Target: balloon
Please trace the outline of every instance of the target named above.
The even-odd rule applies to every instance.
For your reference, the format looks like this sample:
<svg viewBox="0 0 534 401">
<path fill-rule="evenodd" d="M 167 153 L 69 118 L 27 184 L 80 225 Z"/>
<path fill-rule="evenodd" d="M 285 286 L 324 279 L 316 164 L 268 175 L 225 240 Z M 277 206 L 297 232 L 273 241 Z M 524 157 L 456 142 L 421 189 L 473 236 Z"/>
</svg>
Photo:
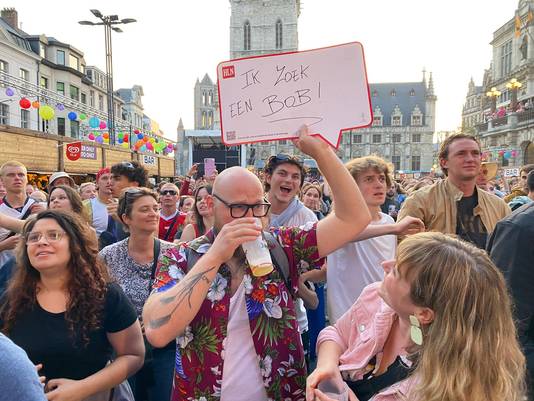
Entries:
<svg viewBox="0 0 534 401">
<path fill-rule="evenodd" d="M 67 116 L 69 120 L 74 121 L 77 119 L 77 115 L 76 113 L 71 111 L 72 112 L 69 112 Z"/>
<path fill-rule="evenodd" d="M 518 151 L 514 150 L 512 152 L 512 157 L 516 157 L 517 156 L 517 152 Z"/>
<path fill-rule="evenodd" d="M 154 148 L 151 142 L 148 142 L 146 145 L 147 149 L 153 151 L 154 149 Z"/>
<path fill-rule="evenodd" d="M 141 132 L 140 134 L 138 130 L 136 130 L 137 134 L 137 138 L 140 140 L 142 140 L 144 136 Z"/>
<path fill-rule="evenodd" d="M 55 113 L 53 108 L 47 105 L 40 107 L 39 112 L 39 114 L 43 120 L 47 121 L 52 119 L 53 118 Z"/>
<path fill-rule="evenodd" d="M 63 104 L 59 103 L 57 104 L 56 105 L 56 109 L 60 111 L 62 111 L 66 108 L 65 107 Z"/>
<path fill-rule="evenodd" d="M 148 136 L 144 136 L 143 138 L 143 142 L 145 142 L 145 143 L 149 141 L 149 137 Z"/>
<path fill-rule="evenodd" d="M 155 142 L 155 138 L 151 137 L 153 138 L 149 138 L 149 140 L 153 145 Z"/>
<path fill-rule="evenodd" d="M 36 109 L 40 108 L 40 102 L 38 101 L 33 101 L 32 103 L 32 107 Z"/>
<path fill-rule="evenodd" d="M 118 138 L 118 143 L 121 144 L 123 143 L 123 139 L 122 138 Z"/>
<path fill-rule="evenodd" d="M 9 88 L 6 88 L 5 94 L 10 97 L 14 95 L 15 92 L 14 91 L 12 88 L 8 87 Z"/>
<path fill-rule="evenodd" d="M 124 135 L 123 139 L 124 141 L 124 142 L 128 143 L 129 141 L 129 135 Z"/>
<path fill-rule="evenodd" d="M 96 142 L 100 144 L 102 144 L 104 141 L 102 136 L 98 136 L 97 138 L 96 136 Z"/>
<path fill-rule="evenodd" d="M 79 116 L 79 119 L 83 121 L 84 120 L 87 118 L 86 114 L 81 113 Z"/>
<path fill-rule="evenodd" d="M 142 145 L 140 149 L 141 151 L 146 152 L 147 148 L 146 150 L 146 145 Z"/>
<path fill-rule="evenodd" d="M 505 159 L 509 159 L 511 157 L 511 153 L 510 151 L 506 151 L 503 156 Z"/>
<path fill-rule="evenodd" d="M 118 139 L 123 139 L 124 135 L 122 132 L 119 132 L 118 135 Z"/>
<path fill-rule="evenodd" d="M 122 145 L 123 148 L 128 149 L 129 148 L 129 144 L 125 142 L 123 142 Z"/>
<path fill-rule="evenodd" d="M 135 129 L 134 132 L 137 136 L 140 132 L 138 129 Z"/>
<path fill-rule="evenodd" d="M 91 140 L 95 140 L 95 137 L 91 132 L 88 136 L 89 139 Z"/>
<path fill-rule="evenodd" d="M 108 126 L 107 125 L 105 121 L 100 121 L 99 126 L 100 129 L 104 129 Z"/>
<path fill-rule="evenodd" d="M 93 116 L 89 120 L 89 126 L 92 128 L 98 128 L 99 126 L 100 120 L 98 118 Z"/>
<path fill-rule="evenodd" d="M 20 107 L 24 109 L 29 109 L 31 106 L 31 102 L 26 98 L 22 98 L 19 102 Z"/>
<path fill-rule="evenodd" d="M 104 132 L 106 133 L 102 133 L 104 134 L 102 135 L 104 139 L 109 139 L 109 133 L 108 132 Z"/>
</svg>

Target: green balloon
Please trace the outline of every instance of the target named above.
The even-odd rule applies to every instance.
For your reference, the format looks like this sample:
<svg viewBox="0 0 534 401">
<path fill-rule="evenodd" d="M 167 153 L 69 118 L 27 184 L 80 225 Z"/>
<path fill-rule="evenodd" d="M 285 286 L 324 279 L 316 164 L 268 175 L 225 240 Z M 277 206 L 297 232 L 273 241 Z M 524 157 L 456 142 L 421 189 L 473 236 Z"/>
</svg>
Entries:
<svg viewBox="0 0 534 401">
<path fill-rule="evenodd" d="M 84 113 L 80 114 L 79 115 L 79 119 L 83 121 L 84 120 L 87 118 L 86 114 L 82 114 Z"/>
</svg>

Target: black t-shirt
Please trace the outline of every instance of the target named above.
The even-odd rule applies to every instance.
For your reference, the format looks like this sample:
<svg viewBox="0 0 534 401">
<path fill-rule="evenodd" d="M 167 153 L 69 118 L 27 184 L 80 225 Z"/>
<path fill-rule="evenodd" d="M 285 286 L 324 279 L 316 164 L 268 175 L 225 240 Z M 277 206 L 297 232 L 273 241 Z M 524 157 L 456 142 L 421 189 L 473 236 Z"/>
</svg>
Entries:
<svg viewBox="0 0 534 401">
<path fill-rule="evenodd" d="M 12 341 L 25 350 L 33 364 L 43 363 L 43 368 L 39 373 L 48 379 L 65 378 L 79 380 L 89 376 L 102 369 L 110 359 L 113 351 L 112 347 L 107 338 L 106 333 L 112 333 L 121 331 L 132 325 L 137 318 L 134 307 L 117 284 L 112 283 L 108 285 L 101 329 L 89 333 L 89 343 L 84 347 L 78 343 L 73 343 L 65 318 L 65 313 L 52 313 L 45 311 L 37 302 L 35 307 L 18 318 L 9 335 Z"/>
<path fill-rule="evenodd" d="M 457 217 L 456 234 L 462 239 L 475 245 L 480 248 L 485 249 L 487 238 L 487 231 L 482 222 L 480 216 L 474 216 L 474 209 L 478 204 L 478 195 L 476 189 L 474 193 L 471 197 L 464 197 L 459 201 L 457 203 Z"/>
</svg>

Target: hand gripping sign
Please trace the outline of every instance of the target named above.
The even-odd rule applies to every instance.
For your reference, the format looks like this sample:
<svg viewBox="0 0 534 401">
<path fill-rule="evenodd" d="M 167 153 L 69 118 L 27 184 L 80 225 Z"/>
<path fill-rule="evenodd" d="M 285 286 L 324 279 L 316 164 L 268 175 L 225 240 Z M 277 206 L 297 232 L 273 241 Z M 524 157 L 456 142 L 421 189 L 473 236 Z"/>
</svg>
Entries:
<svg viewBox="0 0 534 401">
<path fill-rule="evenodd" d="M 224 144 L 229 145 L 294 138 L 300 126 L 307 124 L 311 133 L 318 135 L 334 147 L 338 147 L 342 131 L 371 125 L 372 113 L 364 59 L 363 47 L 360 43 L 354 42 L 341 45 L 307 51 L 238 59 L 220 63 L 217 68 L 222 140 Z"/>
</svg>

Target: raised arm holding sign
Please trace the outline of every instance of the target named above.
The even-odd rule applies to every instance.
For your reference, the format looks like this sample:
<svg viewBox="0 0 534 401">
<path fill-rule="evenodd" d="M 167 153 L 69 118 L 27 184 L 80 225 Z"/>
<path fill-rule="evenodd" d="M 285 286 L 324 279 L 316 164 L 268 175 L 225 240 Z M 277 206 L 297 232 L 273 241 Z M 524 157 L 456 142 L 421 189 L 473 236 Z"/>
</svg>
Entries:
<svg viewBox="0 0 534 401">
<path fill-rule="evenodd" d="M 304 124 L 308 126 L 311 132 L 320 136 L 332 146 L 338 148 L 341 131 L 370 125 L 372 121 L 372 114 L 364 60 L 363 48 L 361 44 L 355 42 L 342 45 L 308 51 L 247 58 L 220 63 L 217 69 L 221 121 L 222 141 L 228 145 L 294 138 L 298 128 Z"/>
</svg>

